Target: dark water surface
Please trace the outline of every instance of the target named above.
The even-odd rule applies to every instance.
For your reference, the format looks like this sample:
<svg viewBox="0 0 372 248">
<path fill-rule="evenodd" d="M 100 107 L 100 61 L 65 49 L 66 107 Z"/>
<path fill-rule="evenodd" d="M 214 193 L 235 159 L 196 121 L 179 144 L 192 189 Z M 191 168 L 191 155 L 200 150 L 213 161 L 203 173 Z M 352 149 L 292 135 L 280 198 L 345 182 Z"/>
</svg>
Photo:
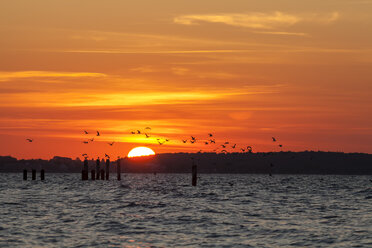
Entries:
<svg viewBox="0 0 372 248">
<path fill-rule="evenodd" d="M 335 176 L 275 175 L 271 177 L 264 175 L 200 175 L 198 187 L 191 187 L 190 174 L 126 174 L 121 182 L 114 180 L 115 174 L 111 181 L 80 181 L 80 174 L 46 174 L 46 181 L 22 181 L 22 174 L 0 174 L 0 247 L 306 247 L 372 247 L 372 184 L 370 176 Z"/>
</svg>

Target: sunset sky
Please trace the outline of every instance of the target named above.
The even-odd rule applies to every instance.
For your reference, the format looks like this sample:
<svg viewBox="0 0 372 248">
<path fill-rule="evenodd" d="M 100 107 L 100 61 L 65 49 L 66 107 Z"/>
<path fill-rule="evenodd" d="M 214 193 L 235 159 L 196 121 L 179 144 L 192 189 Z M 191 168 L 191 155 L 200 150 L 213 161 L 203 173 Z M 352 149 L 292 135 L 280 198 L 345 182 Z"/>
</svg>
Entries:
<svg viewBox="0 0 372 248">
<path fill-rule="evenodd" d="M 148 146 L 156 152 L 182 152 L 211 151 L 226 140 L 240 148 L 252 145 L 254 151 L 291 151 L 314 150 L 372 153 L 372 0 L 201 0 L 139 0 L 135 1 L 113 0 L 1 0 L 0 8 L 0 155 L 10 155 L 19 158 L 50 158 L 54 155 L 76 157 L 86 152 L 91 157 L 102 156 L 106 153 L 112 156 L 125 156 L 134 146 Z M 217 145 L 182 143 L 181 139 L 190 139 L 190 134 L 203 141 L 210 132 L 214 134 Z M 145 127 L 151 127 L 150 138 L 129 133 L 138 129 L 145 131 Z M 102 135 L 87 145 L 82 142 L 95 135 L 97 129 Z M 171 140 L 163 145 L 157 144 L 157 137 Z M 277 137 L 278 143 L 272 142 L 271 136 Z M 31 144 L 26 138 L 35 139 Z M 112 147 L 107 144 L 116 141 Z"/>
</svg>

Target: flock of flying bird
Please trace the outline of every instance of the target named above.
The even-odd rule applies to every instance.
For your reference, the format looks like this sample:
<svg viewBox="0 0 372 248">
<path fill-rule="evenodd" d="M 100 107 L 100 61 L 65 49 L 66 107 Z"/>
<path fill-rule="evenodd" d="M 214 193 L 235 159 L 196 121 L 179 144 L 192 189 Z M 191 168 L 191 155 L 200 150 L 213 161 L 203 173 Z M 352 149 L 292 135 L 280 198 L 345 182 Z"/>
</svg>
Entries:
<svg viewBox="0 0 372 248">
<path fill-rule="evenodd" d="M 237 147 L 237 144 L 233 144 L 229 141 L 225 141 L 220 144 L 216 143 L 216 139 L 212 133 L 208 133 L 206 138 L 202 139 L 198 139 L 194 136 L 190 136 L 190 138 L 181 140 L 183 144 L 189 143 L 194 145 L 198 141 L 202 142 L 205 145 L 211 146 L 212 144 L 214 149 L 211 151 L 215 152 L 228 153 L 228 149 L 232 149 L 243 152 L 252 153 L 254 148 L 251 146 L 241 147 Z M 130 134 L 135 135 L 143 135 L 147 138 L 151 138 L 153 137 L 150 133 L 152 129 L 150 127 L 146 127 L 144 132 L 140 130 L 130 131 Z M 84 144 L 89 144 L 90 142 L 94 142 L 96 136 L 101 136 L 100 131 L 96 131 L 94 137 L 88 139 L 83 141 Z M 171 141 L 167 138 L 156 138 L 157 144 L 161 145 Z M 272 141 L 276 144 L 278 138 L 272 137 Z M 35 140 L 29 138 L 25 140 L 31 143 Z M 113 141 L 106 144 L 112 146 L 116 143 Z M 88 131 L 84 130 L 84 134 L 86 135 L 90 134 Z M 82 156 L 87 158 L 87 154 L 83 153 Z M 283 146 L 282 144 L 277 144 L 281 149 Z M 105 153 L 106 159 L 111 157 Z M 199 150 L 199 153 L 203 151 Z"/>
</svg>

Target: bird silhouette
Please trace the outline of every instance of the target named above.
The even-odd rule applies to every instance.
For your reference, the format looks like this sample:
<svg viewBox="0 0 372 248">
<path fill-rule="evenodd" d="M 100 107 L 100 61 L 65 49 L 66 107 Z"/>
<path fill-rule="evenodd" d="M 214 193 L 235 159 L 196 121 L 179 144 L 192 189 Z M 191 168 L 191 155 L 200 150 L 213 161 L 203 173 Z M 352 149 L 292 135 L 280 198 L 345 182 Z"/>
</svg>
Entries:
<svg viewBox="0 0 372 248">
<path fill-rule="evenodd" d="M 84 132 L 85 134 L 89 134 L 85 129 Z"/>
<path fill-rule="evenodd" d="M 85 153 L 81 155 L 84 157 L 88 155 Z"/>
<path fill-rule="evenodd" d="M 89 139 L 92 143 L 94 140 L 94 138 L 90 139 Z"/>
<path fill-rule="evenodd" d="M 243 148 L 240 149 L 242 150 L 240 151 L 245 152 L 245 149 Z"/>
<path fill-rule="evenodd" d="M 227 153 L 227 150 L 221 150 L 221 152 Z"/>
<path fill-rule="evenodd" d="M 229 144 L 229 142 L 227 141 L 223 144 Z"/>
<path fill-rule="evenodd" d="M 235 143 L 232 147 L 234 150 L 236 146 L 236 145 Z"/>
<path fill-rule="evenodd" d="M 273 142 L 276 142 L 276 138 L 274 137 L 272 137 Z"/>
<path fill-rule="evenodd" d="M 191 140 L 190 143 L 194 144 L 196 141 L 197 140 Z"/>
<path fill-rule="evenodd" d="M 205 143 L 204 141 L 205 145 L 208 145 L 210 143 L 206 141 Z"/>
<path fill-rule="evenodd" d="M 165 142 L 169 142 L 170 140 L 169 139 L 165 139 Z"/>
<path fill-rule="evenodd" d="M 100 136 L 100 132 L 98 131 L 96 131 L 96 136 Z"/>
<path fill-rule="evenodd" d="M 183 143 L 187 143 L 187 140 L 182 140 Z"/>
<path fill-rule="evenodd" d="M 213 134 L 209 133 L 209 135 L 208 133 L 209 137 L 213 137 Z"/>
<path fill-rule="evenodd" d="M 139 130 L 137 130 L 137 134 L 141 134 L 141 131 Z"/>
<path fill-rule="evenodd" d="M 105 158 L 106 156 L 109 160 L 110 158 L 110 156 L 109 155 L 105 153 Z"/>
<path fill-rule="evenodd" d="M 88 144 L 90 142 L 86 141 L 83 141 L 84 144 Z"/>
<path fill-rule="evenodd" d="M 136 134 L 136 132 L 135 131 L 131 131 L 131 134 Z"/>
<path fill-rule="evenodd" d="M 160 142 L 162 141 L 158 140 L 159 145 L 163 145 L 165 142 L 166 141 Z"/>
<path fill-rule="evenodd" d="M 281 144 L 279 144 L 279 147 L 283 147 L 283 145 Z"/>
<path fill-rule="evenodd" d="M 113 146 L 115 142 L 112 142 L 107 144 L 111 145 L 109 146 Z"/>
<path fill-rule="evenodd" d="M 211 139 L 210 141 L 209 139 L 210 143 L 214 143 L 215 145 L 215 139 Z"/>
<path fill-rule="evenodd" d="M 221 146 L 224 148 L 226 148 L 226 145 L 222 144 Z"/>
<path fill-rule="evenodd" d="M 152 137 L 146 133 L 145 134 L 146 138 Z"/>
<path fill-rule="evenodd" d="M 26 139 L 27 141 L 31 143 L 32 141 L 33 143 L 33 139 L 28 139 L 30 138 Z"/>
<path fill-rule="evenodd" d="M 151 128 L 149 127 L 147 127 L 144 129 L 151 130 Z"/>
<path fill-rule="evenodd" d="M 192 136 L 191 135 L 191 140 L 194 141 L 196 141 L 196 138 Z"/>
</svg>

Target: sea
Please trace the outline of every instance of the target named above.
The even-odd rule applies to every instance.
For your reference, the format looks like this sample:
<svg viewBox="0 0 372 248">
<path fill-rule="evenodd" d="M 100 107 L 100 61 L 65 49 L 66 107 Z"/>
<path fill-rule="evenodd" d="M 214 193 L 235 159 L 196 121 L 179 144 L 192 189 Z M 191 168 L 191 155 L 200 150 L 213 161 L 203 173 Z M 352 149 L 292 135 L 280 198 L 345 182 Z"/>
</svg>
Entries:
<svg viewBox="0 0 372 248">
<path fill-rule="evenodd" d="M 39 174 L 36 181 L 22 181 L 22 174 L 0 174 L 0 247 L 245 247 L 372 247 L 372 176 L 312 175 L 285 175 L 225 174 L 199 174 L 197 187 L 191 186 L 191 174 L 122 174 L 122 181 L 117 181 L 114 173 L 108 181 L 81 181 L 81 174 L 46 174 L 45 181 L 40 181 Z"/>
</svg>

